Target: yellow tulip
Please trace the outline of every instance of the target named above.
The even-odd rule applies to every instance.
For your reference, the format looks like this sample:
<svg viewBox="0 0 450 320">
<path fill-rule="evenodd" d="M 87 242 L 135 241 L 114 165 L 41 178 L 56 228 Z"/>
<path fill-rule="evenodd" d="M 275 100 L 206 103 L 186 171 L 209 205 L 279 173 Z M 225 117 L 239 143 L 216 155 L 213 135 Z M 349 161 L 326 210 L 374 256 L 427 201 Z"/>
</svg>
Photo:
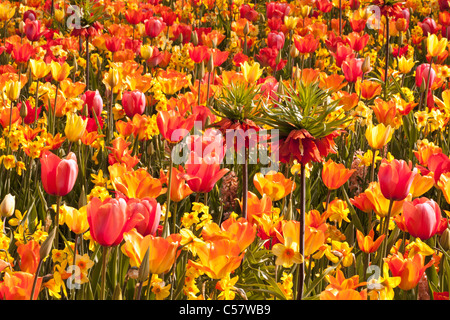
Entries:
<svg viewBox="0 0 450 320">
<path fill-rule="evenodd" d="M 152 57 L 153 53 L 153 47 L 149 45 L 142 45 L 140 51 L 141 55 L 144 60 L 147 60 Z"/>
<path fill-rule="evenodd" d="M 262 68 L 261 70 L 260 68 L 260 64 L 257 62 L 255 62 L 251 65 L 250 66 L 246 60 L 242 66 L 241 65 L 243 75 L 246 82 L 250 83 L 254 83 L 259 79 L 263 72 Z"/>
<path fill-rule="evenodd" d="M 284 23 L 287 29 L 290 30 L 294 30 L 296 27 L 299 20 L 299 17 L 289 16 L 285 16 L 284 19 Z"/>
<path fill-rule="evenodd" d="M 365 136 L 368 141 L 369 144 L 373 149 L 377 150 L 382 148 L 383 147 L 391 140 L 394 130 L 390 125 L 385 126 L 385 125 L 381 123 L 375 126 L 373 124 L 369 124 L 366 130 Z"/>
<path fill-rule="evenodd" d="M 79 210 L 75 209 L 76 208 L 66 206 L 66 210 L 65 214 L 64 223 L 68 226 L 70 230 L 76 234 L 82 234 L 87 231 L 88 227 L 89 229 L 89 224 L 87 219 L 87 215 L 86 206 L 81 207 Z"/>
<path fill-rule="evenodd" d="M 35 79 L 40 79 L 46 76 L 50 71 L 51 67 L 48 65 L 42 60 L 37 60 L 31 59 L 30 62 L 30 66 L 32 74 Z"/>
<path fill-rule="evenodd" d="M 443 37 L 439 40 L 437 36 L 434 34 L 432 34 L 428 36 L 427 41 L 427 51 L 432 57 L 436 57 L 440 55 L 444 52 L 446 48 L 448 43 L 448 39 L 444 37 Z"/>
<path fill-rule="evenodd" d="M 15 14 L 15 10 L 17 10 L 13 7 L 11 5 L 9 2 L 5 2 L 0 4 L 0 20 L 5 21 L 10 20 Z"/>
<path fill-rule="evenodd" d="M 408 59 L 404 56 L 401 56 L 398 60 L 398 68 L 400 73 L 405 74 L 409 73 L 414 66 L 415 65 L 415 61 L 411 58 L 412 59 Z"/>
<path fill-rule="evenodd" d="M 11 101 L 15 101 L 19 98 L 21 89 L 21 83 L 18 81 L 11 80 L 7 82 L 6 83 L 4 88 L 6 95 L 6 97 Z"/>
<path fill-rule="evenodd" d="M 87 125 L 87 119 L 83 119 L 75 113 L 72 113 L 68 115 L 68 116 L 65 128 L 65 133 L 66 137 L 69 141 L 74 142 L 78 141 L 83 135 L 86 129 Z"/>
<path fill-rule="evenodd" d="M 74 67 L 69 66 L 69 64 L 65 62 L 65 63 L 61 65 L 60 63 L 53 61 L 52 61 L 50 65 L 50 69 L 52 74 L 52 76 L 55 81 L 60 82 L 67 78 L 70 73 L 70 70 Z"/>
<path fill-rule="evenodd" d="M 3 200 L 0 205 L 0 216 L 3 217 L 10 217 L 14 213 L 15 205 L 15 196 L 10 195 L 12 194 L 7 194 Z"/>
</svg>

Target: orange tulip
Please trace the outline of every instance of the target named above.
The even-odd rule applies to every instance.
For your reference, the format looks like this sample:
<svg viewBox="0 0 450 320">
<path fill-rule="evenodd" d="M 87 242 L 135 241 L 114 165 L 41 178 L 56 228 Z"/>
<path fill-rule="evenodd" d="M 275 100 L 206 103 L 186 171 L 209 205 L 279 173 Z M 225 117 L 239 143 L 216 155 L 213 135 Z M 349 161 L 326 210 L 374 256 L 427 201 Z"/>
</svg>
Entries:
<svg viewBox="0 0 450 320">
<path fill-rule="evenodd" d="M 338 164 L 331 159 L 329 159 L 323 166 L 322 175 L 322 179 L 327 188 L 331 190 L 337 189 L 343 185 L 352 175 L 356 170 L 354 169 L 348 169 L 342 164 Z"/>
<path fill-rule="evenodd" d="M 132 266 L 139 267 L 144 257 L 147 250 L 149 250 L 149 270 L 151 274 L 160 274 L 168 272 L 172 267 L 179 252 L 177 252 L 182 237 L 178 234 L 171 234 L 168 238 L 155 237 L 150 234 L 144 237 L 134 229 L 124 234 L 125 244 L 120 248 L 124 254 L 130 258 L 130 265 Z"/>
<path fill-rule="evenodd" d="M 4 273 L 3 280 L 0 284 L 0 298 L 4 300 L 30 300 L 33 283 L 35 275 L 25 272 L 15 272 L 13 273 Z M 37 278 L 36 288 L 40 288 L 42 283 L 42 276 Z M 39 294 L 39 290 L 35 290 L 33 300 L 36 300 Z"/>
<path fill-rule="evenodd" d="M 362 232 L 358 230 L 356 230 L 357 239 L 359 247 L 363 252 L 368 253 L 372 253 L 376 251 L 381 244 L 384 239 L 386 235 L 384 234 L 379 237 L 374 241 L 374 232 L 372 228 L 369 232 L 368 236 L 364 236 Z"/>
<path fill-rule="evenodd" d="M 334 294 L 330 291 L 326 290 L 321 293 L 320 296 L 320 300 L 367 300 L 367 290 L 365 289 L 360 292 L 356 290 L 352 289 L 346 289 L 337 292 Z"/>
<path fill-rule="evenodd" d="M 373 207 L 372 203 L 367 196 L 366 193 L 363 192 L 354 198 L 350 199 L 351 204 L 356 207 L 362 211 L 366 213 L 370 213 L 373 209 L 374 211 L 374 205 Z"/>
<path fill-rule="evenodd" d="M 375 115 L 379 123 L 383 123 L 385 126 L 389 125 L 392 127 L 396 127 L 396 125 L 398 121 L 396 121 L 397 110 L 395 102 L 392 100 L 386 102 L 382 99 L 378 98 L 374 100 L 375 104 L 372 108 Z"/>
<path fill-rule="evenodd" d="M 160 180 L 151 176 L 144 168 L 140 168 L 134 171 L 133 170 L 129 170 L 123 165 L 119 164 L 115 164 L 108 167 L 110 174 L 111 183 L 116 191 L 118 191 L 129 198 L 135 198 L 142 199 L 146 197 L 155 198 L 165 192 L 162 187 L 162 184 Z"/>
<path fill-rule="evenodd" d="M 355 89 L 358 94 L 361 94 L 361 97 L 367 100 L 369 100 L 375 97 L 375 96 L 379 96 L 381 92 L 381 84 L 377 82 L 368 80 L 364 80 L 366 81 L 358 81 L 357 80 Z"/>
<path fill-rule="evenodd" d="M 184 199 L 188 196 L 193 193 L 193 192 L 183 178 L 185 172 L 184 168 L 180 165 L 178 169 L 174 167 L 172 169 L 172 177 L 170 195 L 171 200 L 175 202 L 179 202 Z M 161 168 L 160 175 L 160 181 L 163 183 L 168 183 L 168 175 L 166 175 Z"/>
<path fill-rule="evenodd" d="M 386 199 L 382 194 L 380 186 L 378 182 L 371 182 L 368 188 L 364 192 L 369 200 L 372 204 L 377 215 L 381 217 L 387 217 L 389 208 L 389 204 L 390 200 Z M 402 208 L 404 200 L 399 201 L 394 201 L 391 213 L 391 217 L 393 217 L 402 211 Z"/>
<path fill-rule="evenodd" d="M 211 223 L 204 226 L 202 230 L 202 236 L 205 241 L 214 241 L 222 239 L 226 239 L 238 241 L 237 242 L 241 252 L 245 250 L 253 241 L 255 237 L 256 233 L 256 226 L 249 224 L 245 218 L 240 218 L 237 220 L 233 217 L 231 217 L 222 223 L 221 227 L 214 223 Z"/>
<path fill-rule="evenodd" d="M 261 195 L 267 194 L 273 201 L 277 201 L 285 197 L 291 193 L 295 188 L 295 183 L 290 179 L 286 179 L 282 173 L 278 172 L 270 172 L 265 175 L 259 172 L 254 175 L 253 181 L 256 188 Z"/>
<path fill-rule="evenodd" d="M 401 281 L 399 285 L 399 288 L 406 291 L 415 288 L 427 268 L 434 264 L 433 258 L 428 264 L 424 265 L 425 260 L 424 256 L 418 253 L 411 258 L 407 257 L 407 258 L 402 257 L 398 252 L 396 255 L 386 258 L 386 261 L 393 276 L 396 277 L 401 277 Z"/>
<path fill-rule="evenodd" d="M 157 117 L 157 122 L 158 128 L 163 138 L 170 143 L 177 143 L 183 139 L 189 132 L 192 128 L 194 124 L 195 119 L 195 115 L 191 115 L 186 118 L 178 112 L 174 110 L 167 111 L 159 111 Z"/>
<path fill-rule="evenodd" d="M 236 269 L 238 268 L 245 254 L 240 252 L 239 244 L 235 241 L 225 239 L 221 239 L 216 241 L 208 241 L 196 245 L 198 257 L 200 258 L 200 264 L 189 259 L 188 264 L 202 271 L 212 279 L 221 279 L 228 275 Z"/>
<path fill-rule="evenodd" d="M 39 250 L 40 252 L 40 246 L 38 242 L 34 240 L 29 240 L 26 244 L 22 244 L 16 249 L 20 257 L 20 261 L 19 265 L 21 271 L 34 274 L 36 271 L 39 263 L 40 257 Z"/>
<path fill-rule="evenodd" d="M 248 204 L 247 202 L 248 210 L 248 214 L 247 218 L 250 224 L 257 223 L 256 218 L 260 218 L 264 214 L 272 215 L 272 201 L 270 197 L 264 194 L 260 200 L 257 195 L 249 191 L 248 194 Z M 240 203 L 241 209 L 242 211 L 242 203 Z"/>
</svg>

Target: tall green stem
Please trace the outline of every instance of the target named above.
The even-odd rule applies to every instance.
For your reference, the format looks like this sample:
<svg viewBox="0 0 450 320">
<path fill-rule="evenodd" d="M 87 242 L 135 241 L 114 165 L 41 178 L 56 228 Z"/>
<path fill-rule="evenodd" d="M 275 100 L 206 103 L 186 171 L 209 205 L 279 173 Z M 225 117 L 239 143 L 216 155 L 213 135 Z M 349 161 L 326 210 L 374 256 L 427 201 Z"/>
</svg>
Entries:
<svg viewBox="0 0 450 320">
<path fill-rule="evenodd" d="M 299 218 L 300 226 L 299 252 L 302 257 L 304 257 L 304 245 L 305 223 L 306 199 L 306 180 L 305 165 L 301 163 L 300 182 L 300 214 Z M 297 300 L 302 300 L 303 296 L 304 286 L 304 279 L 305 269 L 304 271 L 305 263 L 303 262 L 298 265 L 298 277 Z"/>
</svg>

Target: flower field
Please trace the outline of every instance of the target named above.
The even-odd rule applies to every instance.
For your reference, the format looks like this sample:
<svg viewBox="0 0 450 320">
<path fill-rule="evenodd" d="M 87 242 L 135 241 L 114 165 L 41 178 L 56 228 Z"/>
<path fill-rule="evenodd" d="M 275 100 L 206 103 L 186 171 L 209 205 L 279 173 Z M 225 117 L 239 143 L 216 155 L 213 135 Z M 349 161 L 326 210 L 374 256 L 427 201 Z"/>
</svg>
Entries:
<svg viewBox="0 0 450 320">
<path fill-rule="evenodd" d="M 450 274 L 450 95 L 449 76 L 450 3 L 445 0 L 297 0 L 293 1 L 203 0 L 40 0 L 0 1 L 0 249 L 0 300 L 449 300 Z"/>
</svg>

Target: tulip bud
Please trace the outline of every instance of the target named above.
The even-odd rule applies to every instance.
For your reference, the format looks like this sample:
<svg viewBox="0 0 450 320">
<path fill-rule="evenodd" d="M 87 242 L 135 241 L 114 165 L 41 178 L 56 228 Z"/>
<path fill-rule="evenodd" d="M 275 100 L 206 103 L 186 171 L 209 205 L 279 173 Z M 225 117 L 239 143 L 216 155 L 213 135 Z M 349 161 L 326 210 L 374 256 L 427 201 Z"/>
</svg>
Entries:
<svg viewBox="0 0 450 320">
<path fill-rule="evenodd" d="M 0 213 L 2 217 L 10 217 L 14 213 L 15 205 L 15 197 L 10 194 L 7 194 L 3 200 L 0 205 Z"/>
<path fill-rule="evenodd" d="M 363 73 L 365 74 L 366 73 L 370 72 L 371 68 L 370 56 L 368 55 L 364 60 L 364 61 L 361 68 Z"/>
<path fill-rule="evenodd" d="M 243 33 L 245 37 L 249 32 L 249 25 L 247 21 L 243 29 Z"/>
<path fill-rule="evenodd" d="M 214 69 L 214 66 L 213 55 L 210 55 L 210 58 L 207 64 L 207 70 L 210 74 Z"/>
<path fill-rule="evenodd" d="M 194 46 L 197 46 L 198 44 L 198 36 L 196 32 L 192 32 L 191 39 Z"/>
<path fill-rule="evenodd" d="M 148 248 L 144 256 L 140 266 L 139 268 L 138 279 L 139 282 L 143 282 L 148 278 L 149 274 L 149 248 Z"/>
<path fill-rule="evenodd" d="M 53 240 L 54 240 L 57 228 L 57 226 L 51 230 L 46 239 L 42 244 L 39 251 L 40 259 L 43 260 L 48 256 L 51 251 L 53 244 Z"/>
<path fill-rule="evenodd" d="M 440 237 L 440 244 L 445 251 L 446 251 L 450 250 L 450 229 L 448 228 L 446 228 Z"/>
<path fill-rule="evenodd" d="M 114 291 L 113 295 L 112 300 L 123 300 L 122 297 L 122 292 L 120 286 L 120 285 L 118 282 L 117 284 Z"/>
<path fill-rule="evenodd" d="M 202 79 L 203 78 L 205 74 L 205 69 L 204 62 L 203 60 L 199 66 L 199 79 Z"/>
<path fill-rule="evenodd" d="M 19 112 L 20 110 L 20 115 L 23 120 L 28 114 L 28 110 L 26 105 L 23 101 L 23 103 L 21 103 L 21 106 Z"/>
<path fill-rule="evenodd" d="M 297 56 L 298 58 L 299 52 L 294 43 L 291 46 L 289 54 L 290 54 L 291 58 L 295 59 Z"/>
</svg>

